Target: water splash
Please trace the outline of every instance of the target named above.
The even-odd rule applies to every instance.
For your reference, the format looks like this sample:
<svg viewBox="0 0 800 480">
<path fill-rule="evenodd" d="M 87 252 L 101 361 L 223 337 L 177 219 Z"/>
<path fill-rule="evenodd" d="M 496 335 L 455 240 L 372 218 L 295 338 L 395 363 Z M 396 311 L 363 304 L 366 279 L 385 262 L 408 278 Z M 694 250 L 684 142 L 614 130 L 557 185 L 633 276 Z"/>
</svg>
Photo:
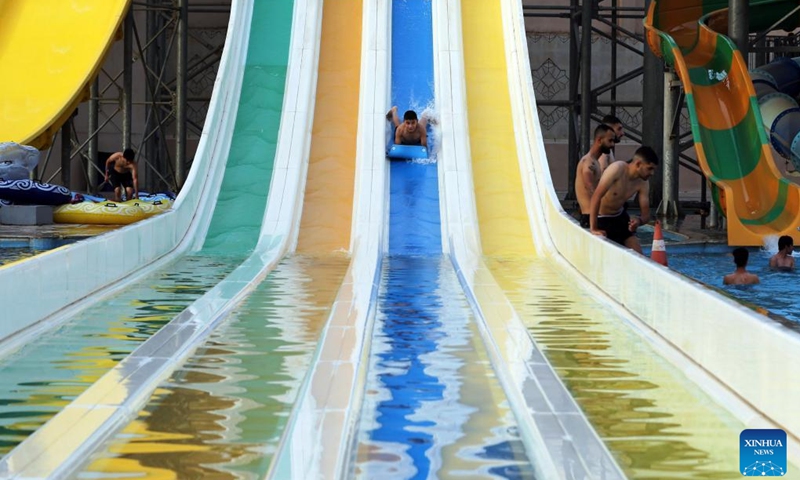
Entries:
<svg viewBox="0 0 800 480">
<path fill-rule="evenodd" d="M 762 250 L 768 253 L 773 254 L 777 253 L 779 249 L 778 246 L 778 241 L 779 237 L 776 235 L 768 235 L 763 238 L 763 243 Z"/>
<path fill-rule="evenodd" d="M 439 113 L 436 107 L 434 99 L 430 99 L 427 103 L 423 104 L 415 100 L 412 101 L 409 108 L 418 113 L 420 121 L 425 124 L 428 134 L 428 158 L 413 159 L 409 162 L 419 164 L 433 164 L 437 163 L 440 149 L 441 129 L 439 121 L 440 117 Z"/>
</svg>

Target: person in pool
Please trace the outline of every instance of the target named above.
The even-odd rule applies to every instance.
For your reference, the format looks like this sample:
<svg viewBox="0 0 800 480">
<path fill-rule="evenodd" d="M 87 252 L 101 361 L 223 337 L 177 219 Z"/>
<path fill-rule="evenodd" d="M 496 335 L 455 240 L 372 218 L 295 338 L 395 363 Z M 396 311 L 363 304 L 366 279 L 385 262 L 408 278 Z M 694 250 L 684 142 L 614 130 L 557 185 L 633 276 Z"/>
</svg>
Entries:
<svg viewBox="0 0 800 480">
<path fill-rule="evenodd" d="M 743 247 L 737 247 L 732 253 L 734 258 L 734 262 L 736 266 L 736 270 L 732 273 L 723 277 L 723 285 L 746 285 L 759 284 L 761 279 L 755 274 L 749 273 L 746 269 L 749 257 L 749 251 Z"/>
<path fill-rule="evenodd" d="M 401 124 L 398 114 L 398 106 L 393 106 L 391 110 L 387 114 L 387 120 L 392 121 L 395 127 L 394 143 L 398 145 L 419 145 L 427 147 L 427 136 L 425 120 L 419 121 L 416 112 L 412 110 L 408 110 L 404 114 L 403 122 Z"/>
<path fill-rule="evenodd" d="M 791 236 L 786 235 L 779 237 L 778 246 L 779 251 L 770 258 L 769 265 L 772 269 L 787 271 L 792 271 L 795 267 L 795 261 L 792 255 L 793 249 L 793 240 Z"/>
</svg>

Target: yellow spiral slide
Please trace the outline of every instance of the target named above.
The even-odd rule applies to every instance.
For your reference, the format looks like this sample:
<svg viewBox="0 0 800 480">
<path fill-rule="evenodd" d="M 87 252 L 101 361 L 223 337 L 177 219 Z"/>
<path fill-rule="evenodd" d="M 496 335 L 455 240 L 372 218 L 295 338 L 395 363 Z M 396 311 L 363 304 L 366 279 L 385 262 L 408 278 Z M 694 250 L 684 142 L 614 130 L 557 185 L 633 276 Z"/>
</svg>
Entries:
<svg viewBox="0 0 800 480">
<path fill-rule="evenodd" d="M 0 0 L 0 93 L 0 142 L 11 141 L 44 149 L 50 146 L 54 134 L 87 96 L 89 85 L 96 75 L 109 48 L 118 37 L 117 33 L 129 6 L 129 0 Z"/>
</svg>

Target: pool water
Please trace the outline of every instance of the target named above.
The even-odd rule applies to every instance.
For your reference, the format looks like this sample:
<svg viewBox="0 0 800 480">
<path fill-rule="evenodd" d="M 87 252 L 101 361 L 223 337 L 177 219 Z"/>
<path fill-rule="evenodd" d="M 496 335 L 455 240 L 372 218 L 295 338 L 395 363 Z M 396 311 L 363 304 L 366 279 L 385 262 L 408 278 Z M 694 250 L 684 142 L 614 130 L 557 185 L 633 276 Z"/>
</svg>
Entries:
<svg viewBox="0 0 800 480">
<path fill-rule="evenodd" d="M 560 266 L 545 258 L 528 259 L 491 257 L 487 259 L 487 264 L 522 320 L 628 478 L 637 479 L 691 478 L 700 479 L 731 479 L 742 478 L 738 470 L 738 437 L 744 425 L 709 397 L 677 367 L 662 356 L 607 302 L 597 297 Z"/>
<path fill-rule="evenodd" d="M 384 260 L 377 315 L 368 368 L 366 392 L 359 428 L 355 478 L 423 479 L 428 478 L 484 478 L 529 479 L 534 477 L 531 465 L 517 432 L 517 423 L 490 363 L 473 315 L 450 262 L 442 256 L 419 257 L 395 256 Z"/>
<path fill-rule="evenodd" d="M 297 257 L 284 260 L 210 336 L 200 348 L 158 388 L 136 418 L 97 452 L 79 478 L 138 478 L 145 479 L 174 478 L 255 479 L 263 477 L 268 468 L 313 355 L 321 330 L 325 323 L 349 262 L 346 257 Z"/>
<path fill-rule="evenodd" d="M 47 250 L 40 250 L 34 249 L 28 246 L 23 247 L 0 247 L 0 265 L 4 265 L 9 263 L 36 255 Z"/>
<path fill-rule="evenodd" d="M 184 257 L 131 285 L 121 292 L 78 312 L 63 324 L 39 336 L 18 350 L 0 358 L 0 383 L 4 387 L 0 397 L 0 454 L 6 453 L 35 431 L 186 307 L 217 283 L 240 263 L 240 258 L 201 256 Z"/>
<path fill-rule="evenodd" d="M 82 238 L 26 238 L 24 239 L 0 239 L 0 266 L 19 260 L 31 257 L 49 250 L 72 243 Z"/>
<path fill-rule="evenodd" d="M 771 253 L 758 249 L 751 249 L 747 270 L 759 276 L 761 283 L 757 285 L 741 286 L 723 285 L 723 276 L 733 272 L 735 268 L 732 255 L 728 253 L 707 254 L 693 253 L 682 254 L 678 253 L 669 253 L 668 259 L 670 268 L 718 290 L 755 308 L 760 307 L 767 310 L 770 315 L 779 316 L 800 324 L 800 276 L 797 272 L 786 272 L 771 270 L 768 265 Z"/>
</svg>

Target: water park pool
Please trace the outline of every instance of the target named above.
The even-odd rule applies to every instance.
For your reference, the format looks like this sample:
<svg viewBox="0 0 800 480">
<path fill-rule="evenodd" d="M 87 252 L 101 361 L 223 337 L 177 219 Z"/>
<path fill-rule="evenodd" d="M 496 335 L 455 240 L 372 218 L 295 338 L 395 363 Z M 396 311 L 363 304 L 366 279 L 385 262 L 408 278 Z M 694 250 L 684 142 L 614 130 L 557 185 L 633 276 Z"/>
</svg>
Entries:
<svg viewBox="0 0 800 480">
<path fill-rule="evenodd" d="M 759 249 L 751 249 L 747 270 L 758 275 L 761 283 L 757 285 L 743 286 L 735 286 L 723 285 L 722 280 L 723 276 L 733 272 L 735 268 L 732 255 L 728 253 L 670 253 L 668 258 L 670 268 L 703 283 L 747 304 L 751 307 L 765 309 L 771 314 L 779 316 L 800 324 L 800 311 L 797 307 L 798 283 L 798 274 L 794 272 L 784 272 L 771 270 L 768 265 L 772 253 Z"/>
<path fill-rule="evenodd" d="M 0 239 L 0 266 L 19 260 L 33 256 L 48 250 L 72 243 L 82 238 L 33 238 L 11 239 Z"/>
</svg>

